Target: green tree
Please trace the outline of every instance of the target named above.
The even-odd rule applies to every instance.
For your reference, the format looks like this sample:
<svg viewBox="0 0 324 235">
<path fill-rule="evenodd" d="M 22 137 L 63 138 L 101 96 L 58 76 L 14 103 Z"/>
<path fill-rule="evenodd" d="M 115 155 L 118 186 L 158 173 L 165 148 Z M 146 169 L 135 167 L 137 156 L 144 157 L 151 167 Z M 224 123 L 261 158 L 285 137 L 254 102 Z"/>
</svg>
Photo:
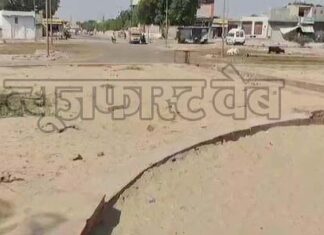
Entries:
<svg viewBox="0 0 324 235">
<path fill-rule="evenodd" d="M 194 23 L 196 17 L 196 13 L 198 8 L 198 0 L 168 0 L 169 16 L 168 24 L 175 25 L 189 25 Z M 167 0 L 141 0 L 138 6 L 136 13 L 138 17 L 140 23 L 145 24 L 157 24 L 161 25 L 165 24 L 166 8 Z"/>
<path fill-rule="evenodd" d="M 93 31 L 97 26 L 97 22 L 93 20 L 91 20 L 81 23 L 81 27 L 86 30 L 89 31 Z"/>
<path fill-rule="evenodd" d="M 189 25 L 194 24 L 196 18 L 196 14 L 198 7 L 198 1 L 196 0 L 172 0 L 172 2 L 170 6 L 169 16 L 170 18 L 170 22 L 175 25 Z"/>
<path fill-rule="evenodd" d="M 34 0 L 0 0 L 0 9 L 2 6 L 2 9 L 20 11 L 33 11 L 34 9 Z M 35 0 L 35 4 L 36 10 L 37 12 L 41 11 L 45 12 L 46 6 L 45 8 L 46 1 L 44 0 Z M 56 14 L 55 13 L 58 9 L 59 8 L 60 0 L 53 0 L 51 1 L 52 5 L 52 14 Z"/>
<path fill-rule="evenodd" d="M 82 28 L 92 32 L 95 28 L 99 31 L 104 31 L 111 30 L 118 31 L 116 30 L 126 29 L 130 26 L 135 26 L 139 23 L 144 24 L 158 24 L 165 27 L 166 0 L 141 0 L 138 6 L 131 10 L 121 11 L 119 15 L 114 19 L 109 19 L 98 23 L 94 21 L 88 21 L 82 23 Z M 168 0 L 169 6 L 169 24 L 174 25 L 189 25 L 194 23 L 196 17 L 196 13 L 198 6 L 198 0 Z"/>
<path fill-rule="evenodd" d="M 37 12 L 41 11 L 45 12 L 46 7 L 46 3 L 45 0 L 35 0 L 36 2 L 36 6 Z M 51 2 L 52 14 L 54 15 L 57 11 L 60 6 L 60 0 L 51 0 Z M 33 10 L 33 0 L 23 0 L 25 1 L 29 1 L 29 5 L 31 9 L 31 6 Z"/>
<path fill-rule="evenodd" d="M 0 0 L 0 10 L 5 9 L 6 5 L 7 7 L 8 1 L 8 0 Z"/>
<path fill-rule="evenodd" d="M 98 23 L 98 22 L 92 20 L 90 21 L 83 22 L 81 25 L 82 28 L 88 31 L 93 31 L 95 28 L 99 31 L 103 31 L 112 30 L 116 31 L 129 28 L 132 21 L 132 25 L 137 25 L 138 21 L 137 23 L 136 16 L 135 17 L 131 10 L 124 10 L 126 11 L 121 11 L 119 15 L 114 19 L 109 19 Z"/>
<path fill-rule="evenodd" d="M 156 23 L 156 16 L 158 15 L 160 4 L 159 5 L 160 0 L 141 0 L 136 10 L 136 13 L 138 17 L 139 23 L 144 24 L 151 24 Z"/>
</svg>

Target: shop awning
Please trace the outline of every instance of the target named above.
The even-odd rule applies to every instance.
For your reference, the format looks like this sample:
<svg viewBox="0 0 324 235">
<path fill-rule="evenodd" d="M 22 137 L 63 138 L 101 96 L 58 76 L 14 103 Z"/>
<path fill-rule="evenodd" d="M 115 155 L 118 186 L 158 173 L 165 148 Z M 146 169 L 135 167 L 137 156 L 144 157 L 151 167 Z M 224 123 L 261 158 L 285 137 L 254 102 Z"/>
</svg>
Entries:
<svg viewBox="0 0 324 235">
<path fill-rule="evenodd" d="M 294 27 L 284 28 L 280 28 L 281 33 L 284 34 L 284 35 L 294 31 L 298 29 L 299 27 L 300 26 L 296 26 Z"/>
<path fill-rule="evenodd" d="M 280 30 L 283 35 L 284 33 L 284 35 L 294 31 L 300 28 L 303 33 L 315 33 L 314 28 L 313 26 L 304 26 L 298 25 L 298 26 L 286 28 L 281 28 Z"/>
<path fill-rule="evenodd" d="M 313 26 L 300 26 L 301 29 L 303 33 L 315 33 L 314 28 Z"/>
</svg>

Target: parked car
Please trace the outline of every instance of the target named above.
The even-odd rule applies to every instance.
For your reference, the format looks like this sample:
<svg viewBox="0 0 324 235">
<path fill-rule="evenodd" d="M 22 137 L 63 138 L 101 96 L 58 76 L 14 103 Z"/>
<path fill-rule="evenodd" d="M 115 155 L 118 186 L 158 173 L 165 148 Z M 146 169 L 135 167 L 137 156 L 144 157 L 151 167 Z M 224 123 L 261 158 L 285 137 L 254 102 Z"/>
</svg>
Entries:
<svg viewBox="0 0 324 235">
<path fill-rule="evenodd" d="M 226 43 L 229 45 L 243 45 L 245 44 L 246 38 L 244 30 L 235 28 L 237 29 L 231 29 L 228 33 L 226 37 Z"/>
</svg>

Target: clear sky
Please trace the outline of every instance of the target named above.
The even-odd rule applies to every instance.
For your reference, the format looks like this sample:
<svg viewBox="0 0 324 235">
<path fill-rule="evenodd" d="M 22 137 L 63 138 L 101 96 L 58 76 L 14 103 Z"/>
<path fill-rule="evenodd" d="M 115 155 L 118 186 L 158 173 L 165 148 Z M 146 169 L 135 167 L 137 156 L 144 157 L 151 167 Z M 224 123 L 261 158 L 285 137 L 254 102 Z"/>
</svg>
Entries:
<svg viewBox="0 0 324 235">
<path fill-rule="evenodd" d="M 58 15 L 63 18 L 67 20 L 73 19 L 74 21 L 79 20 L 86 20 L 91 19 L 98 20 L 104 18 L 112 18 L 118 15 L 121 10 L 127 9 L 130 4 L 130 0 L 61 0 L 61 6 Z M 271 8 L 281 6 L 293 1 L 295 0 L 226 0 L 229 6 L 227 11 L 230 17 L 239 17 L 243 15 L 260 14 L 267 11 Z M 215 0 L 216 4 L 217 14 L 220 15 L 222 10 L 222 4 L 223 0 Z M 310 0 L 306 2 L 316 3 L 324 5 L 324 0 Z"/>
</svg>

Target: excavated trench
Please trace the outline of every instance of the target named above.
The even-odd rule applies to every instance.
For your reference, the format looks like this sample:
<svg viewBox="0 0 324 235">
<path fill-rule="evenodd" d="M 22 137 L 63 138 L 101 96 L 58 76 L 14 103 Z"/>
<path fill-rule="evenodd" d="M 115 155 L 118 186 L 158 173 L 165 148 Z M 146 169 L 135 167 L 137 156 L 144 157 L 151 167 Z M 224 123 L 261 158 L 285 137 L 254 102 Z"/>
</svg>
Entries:
<svg viewBox="0 0 324 235">
<path fill-rule="evenodd" d="M 294 127 L 301 127 L 320 126 L 324 125 L 324 111 L 315 111 L 309 118 L 303 119 L 297 119 L 286 121 L 251 127 L 252 128 L 232 132 L 224 135 L 218 136 L 212 139 L 194 145 L 180 151 L 165 158 L 144 170 L 140 173 L 130 182 L 124 187 L 113 197 L 107 202 L 106 202 L 104 197 L 91 217 L 87 222 L 85 227 L 81 233 L 81 235 L 107 234 L 111 234 L 118 225 L 119 224 L 122 211 L 118 210 L 116 206 L 119 202 L 125 200 L 124 194 L 140 181 L 145 174 L 168 163 L 176 162 L 179 155 L 186 157 L 185 154 L 191 151 L 199 151 L 199 149 L 206 146 L 223 145 L 226 143 L 235 142 L 246 137 L 254 136 L 259 133 L 266 132 L 272 129 Z M 154 199 L 149 203 L 154 203 Z"/>
</svg>

